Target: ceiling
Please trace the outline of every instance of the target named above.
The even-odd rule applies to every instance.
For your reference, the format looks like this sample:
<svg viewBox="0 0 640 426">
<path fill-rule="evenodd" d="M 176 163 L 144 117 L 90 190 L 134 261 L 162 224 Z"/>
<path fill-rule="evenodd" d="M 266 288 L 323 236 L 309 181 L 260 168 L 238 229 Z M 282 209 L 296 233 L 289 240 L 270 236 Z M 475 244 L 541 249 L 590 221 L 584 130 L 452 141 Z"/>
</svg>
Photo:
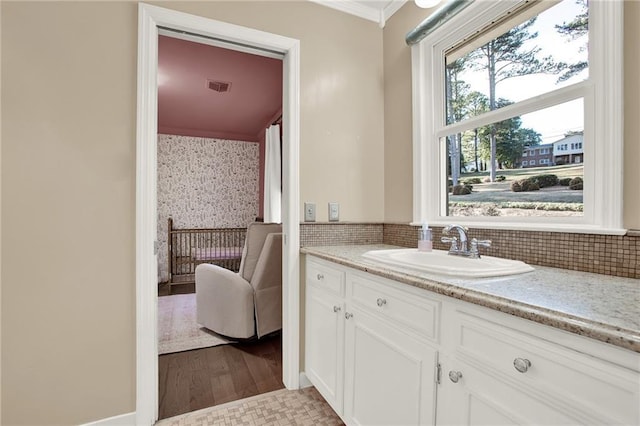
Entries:
<svg viewBox="0 0 640 426">
<path fill-rule="evenodd" d="M 259 135 L 282 111 L 282 87 L 283 81 L 282 60 L 222 48 L 187 40 L 160 35 L 158 47 L 158 129 L 159 133 L 250 141 L 258 141 Z M 229 92 L 221 93 L 208 88 L 208 79 L 231 83 Z"/>
</svg>

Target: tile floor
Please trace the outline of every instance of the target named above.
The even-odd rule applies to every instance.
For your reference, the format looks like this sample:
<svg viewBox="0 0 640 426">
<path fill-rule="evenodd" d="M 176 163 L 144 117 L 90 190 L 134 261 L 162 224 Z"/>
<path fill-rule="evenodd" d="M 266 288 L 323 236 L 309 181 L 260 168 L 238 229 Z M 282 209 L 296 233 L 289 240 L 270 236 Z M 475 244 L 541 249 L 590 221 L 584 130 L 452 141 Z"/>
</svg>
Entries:
<svg viewBox="0 0 640 426">
<path fill-rule="evenodd" d="M 341 420 L 313 387 L 293 391 L 284 389 L 221 405 L 162 420 L 155 424 L 159 426 L 193 426 L 226 425 L 269 426 L 284 426 L 288 425 L 305 426 L 335 426 L 344 425 Z"/>
</svg>

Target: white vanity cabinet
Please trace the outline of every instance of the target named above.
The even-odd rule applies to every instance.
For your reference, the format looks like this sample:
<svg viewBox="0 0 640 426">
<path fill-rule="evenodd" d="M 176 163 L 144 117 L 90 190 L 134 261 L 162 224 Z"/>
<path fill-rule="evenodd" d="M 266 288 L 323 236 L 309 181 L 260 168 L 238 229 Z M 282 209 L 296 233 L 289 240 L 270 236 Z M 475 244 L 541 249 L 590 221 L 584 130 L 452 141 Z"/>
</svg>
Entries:
<svg viewBox="0 0 640 426">
<path fill-rule="evenodd" d="M 451 349 L 441 361 L 442 372 L 441 385 L 438 390 L 438 424 L 524 424 L 537 425 L 614 424 L 637 425 L 640 421 L 640 358 L 638 354 L 599 342 L 568 334 L 552 328 L 458 301 L 453 301 L 447 306 L 446 325 L 443 330 L 451 341 L 446 343 Z"/>
<path fill-rule="evenodd" d="M 437 337 L 438 303 L 429 301 L 412 292 L 405 292 L 393 287 L 395 283 L 389 282 L 385 285 L 375 278 L 309 257 L 306 266 L 306 324 L 305 371 L 309 379 L 332 407 L 350 425 L 433 425 L 435 420 L 435 400 L 437 360 L 437 350 L 431 341 Z M 337 282 L 344 282 L 345 286 L 339 286 Z"/>
<path fill-rule="evenodd" d="M 306 303 L 305 368 L 307 376 L 347 425 L 481 425 L 528 424 L 532 425 L 585 424 L 640 425 L 640 354 L 631 351 L 487 308 L 441 295 L 313 257 L 306 256 Z"/>
<path fill-rule="evenodd" d="M 437 350 L 434 342 L 437 337 L 439 303 L 415 293 L 402 291 L 392 282 L 354 271 L 347 271 L 346 276 L 347 292 L 346 305 L 344 421 L 350 425 L 432 425 L 435 421 L 435 402 L 437 359 Z"/>
<path fill-rule="evenodd" d="M 342 415 L 343 409 L 344 369 L 344 325 L 345 321 L 344 312 L 344 272 L 337 270 L 326 263 L 309 260 L 306 265 L 305 337 L 305 373 L 312 383 L 338 415 Z"/>
</svg>

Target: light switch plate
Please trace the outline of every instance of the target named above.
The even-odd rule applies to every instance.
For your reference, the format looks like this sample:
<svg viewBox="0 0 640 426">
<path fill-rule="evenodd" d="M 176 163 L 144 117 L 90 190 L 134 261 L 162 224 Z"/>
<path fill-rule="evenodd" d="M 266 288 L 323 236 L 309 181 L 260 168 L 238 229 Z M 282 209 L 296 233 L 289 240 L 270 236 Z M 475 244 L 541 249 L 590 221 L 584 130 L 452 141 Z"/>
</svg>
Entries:
<svg viewBox="0 0 640 426">
<path fill-rule="evenodd" d="M 316 218 L 316 207 L 315 203 L 305 202 L 304 205 L 304 221 L 307 222 L 315 222 Z"/>
<path fill-rule="evenodd" d="M 339 221 L 339 203 L 335 202 L 330 202 L 328 205 L 328 211 L 329 221 Z"/>
</svg>

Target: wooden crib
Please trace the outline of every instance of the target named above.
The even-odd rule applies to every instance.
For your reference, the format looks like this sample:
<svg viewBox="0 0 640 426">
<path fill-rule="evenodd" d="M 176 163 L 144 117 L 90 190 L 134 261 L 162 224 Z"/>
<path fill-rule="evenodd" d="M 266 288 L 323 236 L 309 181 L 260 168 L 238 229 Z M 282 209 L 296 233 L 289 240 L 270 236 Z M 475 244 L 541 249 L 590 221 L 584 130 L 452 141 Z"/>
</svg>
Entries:
<svg viewBox="0 0 640 426">
<path fill-rule="evenodd" d="M 195 267 L 202 263 L 210 263 L 237 272 L 239 268 L 246 235 L 246 228 L 220 228 L 198 229 L 173 229 L 173 218 L 168 218 L 168 261 L 169 285 L 195 283 Z"/>
</svg>

